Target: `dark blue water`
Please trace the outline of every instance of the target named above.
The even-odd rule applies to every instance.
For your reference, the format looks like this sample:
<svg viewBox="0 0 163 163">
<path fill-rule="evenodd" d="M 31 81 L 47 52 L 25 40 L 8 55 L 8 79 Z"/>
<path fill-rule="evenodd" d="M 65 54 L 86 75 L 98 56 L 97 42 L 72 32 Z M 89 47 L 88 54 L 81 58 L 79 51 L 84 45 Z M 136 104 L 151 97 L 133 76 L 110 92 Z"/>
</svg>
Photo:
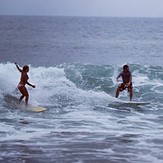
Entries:
<svg viewBox="0 0 163 163">
<path fill-rule="evenodd" d="M 127 163 L 133 163 L 137 162 L 146 163 L 162 163 L 163 159 L 163 129 L 162 125 L 163 111 L 163 54 L 163 19 L 159 18 L 102 18 L 68 17 L 46 17 L 0 16 L 0 108 L 0 162 L 11 163 L 9 162 L 24 163 L 50 163 L 57 162 L 70 163 L 74 162 Z M 13 62 L 17 62 L 21 66 L 29 64 L 30 68 L 29 77 L 29 81 L 37 86 L 35 89 L 27 87 L 30 95 L 29 102 L 33 105 L 40 105 L 47 108 L 47 111 L 40 113 L 36 113 L 16 108 L 13 104 L 15 97 L 19 98 L 20 95 L 16 87 L 19 81 L 20 75 Z M 115 79 L 118 74 L 122 71 L 122 65 L 128 63 L 133 76 L 133 101 L 141 101 L 150 102 L 150 105 L 140 106 L 127 106 L 123 105 L 123 100 L 129 100 L 127 91 L 122 92 L 117 100 L 114 98 L 116 89 L 118 84 Z"/>
<path fill-rule="evenodd" d="M 96 18 L 74 17 L 8 17 L 0 16 L 0 36 L 1 62 L 5 62 L 9 61 L 12 62 L 16 61 L 22 64 L 28 63 L 34 65 L 52 66 L 64 63 L 73 63 L 75 62 L 97 64 L 107 64 L 111 65 L 128 63 L 129 62 L 133 63 L 162 65 L 163 57 L 162 53 L 163 49 L 162 43 L 163 33 L 163 18 Z"/>
</svg>

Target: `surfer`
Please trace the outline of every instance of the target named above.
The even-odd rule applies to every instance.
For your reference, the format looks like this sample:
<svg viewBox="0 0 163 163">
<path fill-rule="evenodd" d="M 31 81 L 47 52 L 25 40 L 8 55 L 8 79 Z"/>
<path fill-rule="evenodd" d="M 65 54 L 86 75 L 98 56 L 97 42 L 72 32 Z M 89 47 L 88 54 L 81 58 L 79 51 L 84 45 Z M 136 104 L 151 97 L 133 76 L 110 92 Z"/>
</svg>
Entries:
<svg viewBox="0 0 163 163">
<path fill-rule="evenodd" d="M 132 87 L 133 89 L 132 84 L 132 75 L 130 71 L 129 72 L 129 67 L 128 65 L 124 65 L 123 67 L 123 71 L 118 75 L 116 79 L 118 83 L 118 80 L 121 76 L 122 78 L 123 83 L 121 83 L 118 87 L 116 91 L 116 97 L 117 99 L 119 95 L 119 91 L 120 92 L 126 89 L 127 88 L 130 95 L 130 101 L 132 101 L 133 92 Z"/>
<path fill-rule="evenodd" d="M 19 71 L 20 71 L 21 75 L 20 81 L 17 87 L 22 95 L 19 100 L 19 105 L 25 96 L 26 108 L 28 104 L 29 95 L 27 90 L 25 86 L 26 84 L 34 88 L 35 88 L 35 85 L 30 84 L 28 81 L 29 78 L 27 73 L 29 72 L 29 66 L 25 65 L 22 70 L 21 68 L 20 68 L 16 62 L 15 64 L 16 66 Z"/>
</svg>

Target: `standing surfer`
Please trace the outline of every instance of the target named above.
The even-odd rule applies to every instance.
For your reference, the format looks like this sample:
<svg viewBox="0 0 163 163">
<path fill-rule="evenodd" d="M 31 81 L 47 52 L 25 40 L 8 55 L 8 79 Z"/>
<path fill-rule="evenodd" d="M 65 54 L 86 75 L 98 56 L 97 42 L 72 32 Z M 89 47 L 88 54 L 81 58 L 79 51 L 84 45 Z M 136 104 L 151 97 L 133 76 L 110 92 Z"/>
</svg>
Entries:
<svg viewBox="0 0 163 163">
<path fill-rule="evenodd" d="M 132 79 L 132 75 L 130 71 L 129 72 L 129 67 L 128 65 L 124 65 L 123 67 L 123 71 L 118 75 L 116 79 L 118 83 L 118 78 L 122 77 L 123 84 L 122 82 L 118 87 L 116 91 L 116 97 L 117 99 L 119 95 L 119 91 L 120 92 L 126 89 L 127 87 L 129 94 L 130 92 L 130 102 L 132 99 L 133 94 Z"/>
<path fill-rule="evenodd" d="M 21 68 L 20 68 L 16 62 L 15 64 L 17 68 L 21 74 L 20 82 L 19 83 L 17 87 L 22 95 L 21 96 L 19 100 L 19 105 L 25 96 L 26 108 L 28 104 L 29 95 L 27 90 L 25 86 L 26 84 L 34 88 L 35 88 L 35 85 L 33 85 L 30 83 L 28 81 L 29 78 L 27 73 L 29 72 L 29 66 L 25 65 L 22 70 Z"/>
</svg>

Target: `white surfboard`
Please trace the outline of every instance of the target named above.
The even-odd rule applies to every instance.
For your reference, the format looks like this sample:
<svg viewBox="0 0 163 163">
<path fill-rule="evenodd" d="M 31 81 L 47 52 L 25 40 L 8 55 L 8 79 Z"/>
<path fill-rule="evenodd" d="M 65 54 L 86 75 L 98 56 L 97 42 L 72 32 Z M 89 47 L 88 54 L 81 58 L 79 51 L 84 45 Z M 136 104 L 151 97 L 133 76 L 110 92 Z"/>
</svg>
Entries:
<svg viewBox="0 0 163 163">
<path fill-rule="evenodd" d="M 131 105 L 134 106 L 138 106 L 149 105 L 150 103 L 151 102 L 147 102 L 133 101 L 122 101 L 122 104 L 125 104 L 129 106 Z"/>
<path fill-rule="evenodd" d="M 118 108 L 125 107 L 135 107 L 133 108 L 138 107 L 139 107 L 147 105 L 151 104 L 149 103 L 151 102 L 147 102 L 133 101 L 125 101 L 119 100 L 121 101 L 116 101 L 109 104 L 107 105 L 109 106 L 114 108 L 114 107 Z"/>
</svg>

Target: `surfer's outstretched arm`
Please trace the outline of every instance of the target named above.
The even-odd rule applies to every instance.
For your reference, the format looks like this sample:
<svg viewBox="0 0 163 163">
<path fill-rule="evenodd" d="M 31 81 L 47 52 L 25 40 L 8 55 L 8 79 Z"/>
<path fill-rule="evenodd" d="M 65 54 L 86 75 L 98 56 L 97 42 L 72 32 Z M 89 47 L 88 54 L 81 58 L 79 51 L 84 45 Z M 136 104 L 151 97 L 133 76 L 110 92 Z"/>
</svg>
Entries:
<svg viewBox="0 0 163 163">
<path fill-rule="evenodd" d="M 27 84 L 32 87 L 35 88 L 35 85 L 32 84 L 27 81 Z"/>
<path fill-rule="evenodd" d="M 19 71 L 22 72 L 22 69 L 17 65 L 19 64 L 15 63 L 16 66 Z"/>
</svg>

